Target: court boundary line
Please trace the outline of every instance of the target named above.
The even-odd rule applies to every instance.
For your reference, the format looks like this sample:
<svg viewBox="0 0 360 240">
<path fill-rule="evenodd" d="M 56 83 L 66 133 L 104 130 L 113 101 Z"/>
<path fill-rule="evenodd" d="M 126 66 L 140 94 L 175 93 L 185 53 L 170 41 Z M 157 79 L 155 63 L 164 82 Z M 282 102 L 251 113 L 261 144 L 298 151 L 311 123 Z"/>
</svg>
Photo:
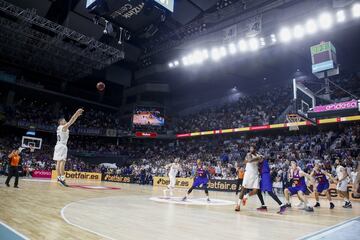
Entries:
<svg viewBox="0 0 360 240">
<path fill-rule="evenodd" d="M 97 232 L 89 229 L 85 227 L 83 227 L 77 224 L 71 222 L 66 218 L 64 213 L 65 209 L 71 205 L 79 202 L 83 202 L 88 200 L 99 199 L 113 198 L 116 196 L 107 196 L 109 197 L 92 198 L 88 199 L 84 199 L 77 201 L 71 202 L 67 204 L 62 208 L 60 212 L 62 217 L 64 221 L 70 225 L 74 226 L 81 229 L 89 232 L 104 238 L 112 240 L 117 240 L 113 238 Z"/>
<path fill-rule="evenodd" d="M 22 238 L 26 240 L 30 240 L 31 239 L 27 237 L 23 234 L 19 232 L 13 228 L 1 221 L 0 220 L 0 225 L 4 226 L 6 228 L 16 234 Z"/>
<path fill-rule="evenodd" d="M 326 232 L 334 229 L 338 227 L 340 227 L 346 224 L 356 220 L 359 219 L 360 222 L 360 217 L 358 216 L 353 218 L 352 218 L 339 223 L 332 226 L 330 226 L 320 230 L 313 233 L 308 234 L 297 239 L 298 240 L 303 240 L 307 239 L 311 237 L 315 237 L 315 236 Z"/>
</svg>

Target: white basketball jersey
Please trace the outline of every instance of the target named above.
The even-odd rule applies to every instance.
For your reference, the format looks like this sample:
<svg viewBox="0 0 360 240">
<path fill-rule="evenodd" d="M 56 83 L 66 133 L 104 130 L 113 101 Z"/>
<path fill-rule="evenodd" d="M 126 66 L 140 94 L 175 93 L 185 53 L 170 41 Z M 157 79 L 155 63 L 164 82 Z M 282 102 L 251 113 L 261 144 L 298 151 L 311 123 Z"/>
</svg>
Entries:
<svg viewBox="0 0 360 240">
<path fill-rule="evenodd" d="M 249 173 L 258 174 L 258 162 L 256 161 L 254 162 L 250 162 L 246 163 L 245 171 L 247 171 Z M 245 157 L 249 158 L 252 156 L 249 154 Z"/>
<path fill-rule="evenodd" d="M 246 163 L 246 166 L 245 171 L 249 172 L 250 174 L 250 172 L 256 174 L 258 174 L 258 162 L 250 162 Z"/>
<path fill-rule="evenodd" d="M 344 167 L 340 165 L 339 164 L 336 168 L 336 172 L 338 179 L 342 179 L 344 176 L 343 171 L 342 173 L 342 169 L 344 169 Z"/>
<path fill-rule="evenodd" d="M 169 175 L 172 176 L 176 176 L 179 170 L 179 165 L 175 163 L 172 163 L 170 168 Z"/>
<path fill-rule="evenodd" d="M 63 126 L 58 126 L 57 131 L 57 144 L 67 145 L 68 140 L 69 136 L 69 130 L 63 131 Z"/>
</svg>

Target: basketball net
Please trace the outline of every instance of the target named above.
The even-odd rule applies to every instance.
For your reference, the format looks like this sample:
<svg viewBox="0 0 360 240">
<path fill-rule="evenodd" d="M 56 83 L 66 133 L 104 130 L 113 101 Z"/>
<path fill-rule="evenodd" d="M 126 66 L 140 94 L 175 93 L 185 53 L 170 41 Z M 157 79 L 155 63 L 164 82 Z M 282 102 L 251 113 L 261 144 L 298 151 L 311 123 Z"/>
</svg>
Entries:
<svg viewBox="0 0 360 240">
<path fill-rule="evenodd" d="M 301 117 L 297 114 L 288 114 L 286 118 L 287 122 L 287 126 L 289 127 L 289 131 L 298 131 L 299 129 L 298 121 L 299 122 L 301 121 Z"/>
</svg>

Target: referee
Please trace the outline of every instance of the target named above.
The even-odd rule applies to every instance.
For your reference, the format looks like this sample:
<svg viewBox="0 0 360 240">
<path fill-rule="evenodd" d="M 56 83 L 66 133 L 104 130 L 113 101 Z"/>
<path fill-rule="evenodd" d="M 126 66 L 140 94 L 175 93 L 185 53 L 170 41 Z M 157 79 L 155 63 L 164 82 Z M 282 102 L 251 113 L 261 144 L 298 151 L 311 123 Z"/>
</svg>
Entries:
<svg viewBox="0 0 360 240">
<path fill-rule="evenodd" d="M 18 166 L 19 168 L 21 158 L 20 155 L 22 148 L 18 148 L 20 149 L 14 150 L 8 155 L 9 160 L 8 175 L 8 176 L 5 183 L 7 187 L 10 187 L 9 183 L 12 177 L 15 176 L 14 188 L 18 188 L 18 183 L 19 177 Z"/>
</svg>

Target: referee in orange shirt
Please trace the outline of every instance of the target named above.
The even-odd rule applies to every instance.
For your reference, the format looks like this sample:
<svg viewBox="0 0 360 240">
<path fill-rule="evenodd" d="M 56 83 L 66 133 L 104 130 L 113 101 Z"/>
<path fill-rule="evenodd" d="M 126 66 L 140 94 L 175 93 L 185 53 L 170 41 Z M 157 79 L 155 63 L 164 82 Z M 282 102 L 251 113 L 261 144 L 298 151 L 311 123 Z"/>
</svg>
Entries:
<svg viewBox="0 0 360 240">
<path fill-rule="evenodd" d="M 238 179 L 237 177 L 236 186 L 236 195 L 238 195 L 240 188 L 242 185 L 245 171 L 243 166 L 240 166 L 237 171 Z"/>
<path fill-rule="evenodd" d="M 15 176 L 14 188 L 18 188 L 18 184 L 19 176 L 18 168 L 20 164 L 21 157 L 20 156 L 21 148 L 17 149 L 19 150 L 13 150 L 8 156 L 9 160 L 8 175 L 8 176 L 5 183 L 7 187 L 10 187 L 9 183 L 12 177 Z"/>
</svg>

